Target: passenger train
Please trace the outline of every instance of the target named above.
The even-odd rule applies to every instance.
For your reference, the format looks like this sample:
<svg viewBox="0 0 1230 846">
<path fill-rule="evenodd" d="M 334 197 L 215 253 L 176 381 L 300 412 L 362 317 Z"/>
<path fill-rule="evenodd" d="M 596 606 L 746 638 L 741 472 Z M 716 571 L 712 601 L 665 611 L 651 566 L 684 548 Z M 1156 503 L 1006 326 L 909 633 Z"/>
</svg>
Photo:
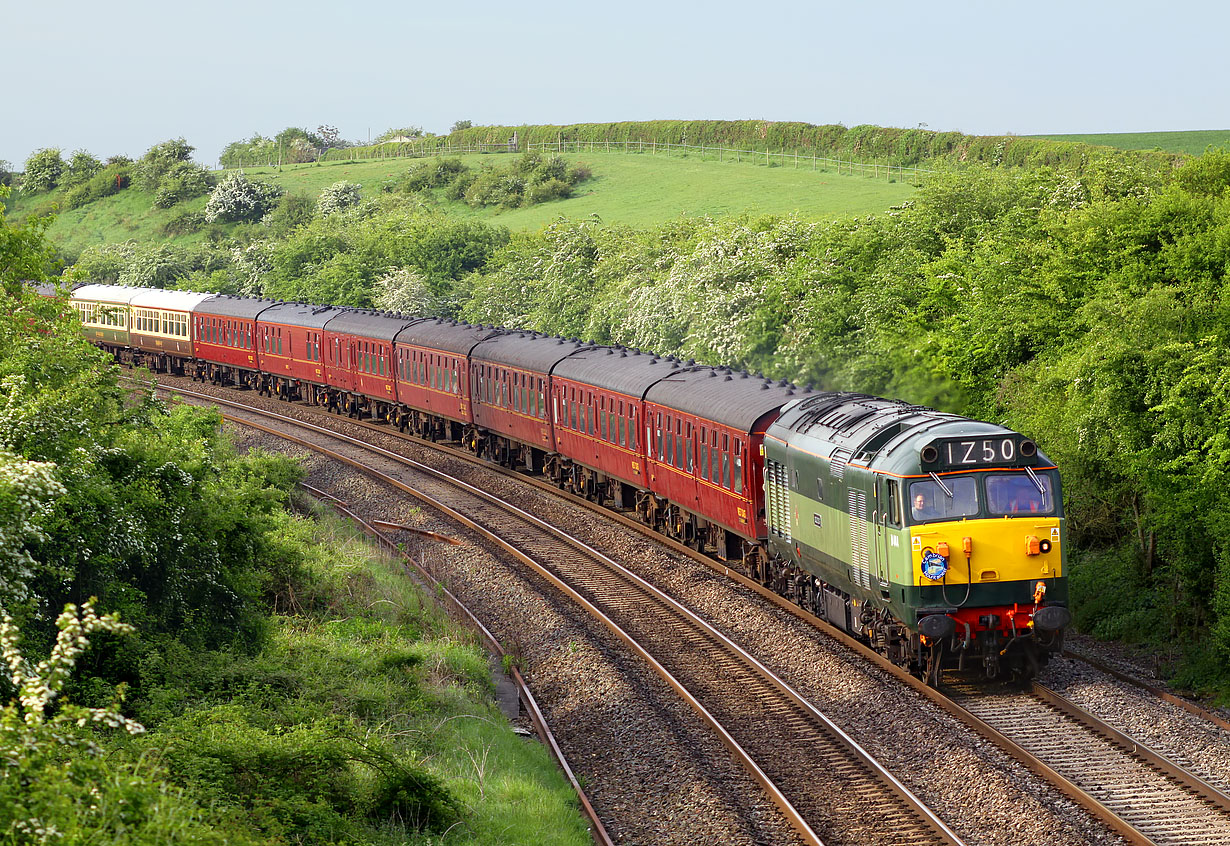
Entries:
<svg viewBox="0 0 1230 846">
<path fill-rule="evenodd" d="M 340 414 L 377 420 L 428 440 L 456 442 L 494 462 L 542 474 L 569 491 L 635 514 L 665 534 L 734 565 L 829 622 L 864 639 L 898 664 L 936 684 L 943 669 L 966 669 L 987 677 L 1030 677 L 1060 648 L 1071 617 L 1067 604 L 1065 523 L 1058 470 L 1029 438 L 1006 428 L 895 401 L 855 393 L 817 392 L 741 372 L 615 346 L 597 345 L 524 331 L 376 311 L 219 295 L 93 284 L 76 287 L 70 296 L 87 336 L 126 364 L 316 405 Z"/>
</svg>

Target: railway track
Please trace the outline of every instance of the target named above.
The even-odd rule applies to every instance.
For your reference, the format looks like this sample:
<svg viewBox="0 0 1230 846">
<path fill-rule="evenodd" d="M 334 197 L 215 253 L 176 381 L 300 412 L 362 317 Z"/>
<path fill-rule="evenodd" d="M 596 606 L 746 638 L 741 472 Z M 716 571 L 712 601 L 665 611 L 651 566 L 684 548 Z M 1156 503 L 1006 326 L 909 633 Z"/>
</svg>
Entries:
<svg viewBox="0 0 1230 846">
<path fill-rule="evenodd" d="M 961 708 L 986 723 L 1104 808 L 1106 813 L 1123 822 L 1116 828 L 1132 842 L 1171 846 L 1230 846 L 1230 798 L 1177 764 L 1157 754 L 1037 682 L 1028 690 L 989 690 L 984 686 L 949 687 L 944 691 Z"/>
<path fill-rule="evenodd" d="M 961 840 L 899 781 L 837 725 L 731 640 L 620 564 L 512 504 L 409 459 L 324 428 L 212 396 L 176 389 L 177 394 L 231 407 L 227 418 L 283 437 L 348 464 L 439 509 L 507 551 L 584 608 L 649 664 L 695 711 L 773 800 L 805 843 L 959 844 Z"/>
<path fill-rule="evenodd" d="M 682 545 L 662 538 L 636 521 L 572 496 L 572 501 L 607 515 L 721 572 L 830 634 L 923 694 L 1091 812 L 1130 843 L 1163 845 L 1168 844 L 1230 844 L 1230 799 L 1197 778 L 1052 693 L 979 696 L 957 690 L 953 699 L 922 685 L 858 643 L 738 573 Z M 795 736 L 814 730 L 790 712 L 774 710 L 753 695 L 733 719 L 757 726 L 759 730 L 794 723 L 787 731 L 770 734 L 793 753 Z M 658 631 L 667 654 L 680 654 L 679 644 L 686 644 L 689 652 L 701 653 L 691 632 L 662 625 L 655 619 L 643 635 L 648 640 Z M 624 589 L 586 581 L 584 591 L 620 615 L 631 613 L 619 609 Z M 706 657 L 719 686 L 744 685 L 741 666 Z M 486 468 L 504 472 L 543 489 L 559 493 L 547 483 L 477 462 Z M 1208 713 L 1181 701 L 1176 704 L 1194 714 L 1212 719 Z M 814 794 L 827 792 L 811 778 L 803 789 Z M 790 774 L 778 775 L 783 792 L 790 793 Z M 833 766 L 817 758 L 807 768 L 825 770 Z M 387 427 L 358 422 L 362 426 L 389 436 Z M 462 451 L 445 450 L 454 456 L 478 461 Z M 591 577 L 587 568 L 581 567 L 579 583 Z M 705 678 L 693 682 L 703 692 Z M 724 711 L 714 706 L 714 719 Z M 1127 677 L 1125 683 L 1141 684 Z M 915 842 L 896 838 L 891 842 Z"/>
</svg>

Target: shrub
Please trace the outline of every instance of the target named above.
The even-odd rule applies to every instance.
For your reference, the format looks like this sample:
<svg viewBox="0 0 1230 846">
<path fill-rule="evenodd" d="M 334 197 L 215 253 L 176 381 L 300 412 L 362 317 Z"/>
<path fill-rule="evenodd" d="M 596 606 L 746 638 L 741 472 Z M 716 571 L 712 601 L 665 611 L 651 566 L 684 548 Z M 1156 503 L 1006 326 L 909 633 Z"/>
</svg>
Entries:
<svg viewBox="0 0 1230 846">
<path fill-rule="evenodd" d="M 160 181 L 155 195 L 154 206 L 158 208 L 169 208 L 183 201 L 209 193 L 215 184 L 214 176 L 207 169 L 192 162 L 184 161 L 173 164 Z"/>
<path fill-rule="evenodd" d="M 299 194 L 286 194 L 279 198 L 275 206 L 264 219 L 274 236 L 282 237 L 287 235 L 297 228 L 310 222 L 315 214 L 317 205 L 316 200 L 308 196 Z"/>
<path fill-rule="evenodd" d="M 572 193 L 572 185 L 562 180 L 553 178 L 548 180 L 531 185 L 525 197 L 527 205 L 540 203 L 569 197 Z"/>
<path fill-rule="evenodd" d="M 283 191 L 280 187 L 250 179 L 243 172 L 235 172 L 223 179 L 213 191 L 205 209 L 205 220 L 210 223 L 217 222 L 252 222 L 260 219 L 271 210 Z"/>
<path fill-rule="evenodd" d="M 82 150 L 76 150 L 67 166 L 61 182 L 65 186 L 75 186 L 87 181 L 102 169 L 102 163 L 95 157 L 86 151 Z"/>
<path fill-rule="evenodd" d="M 150 148 L 137 163 L 136 169 L 138 185 L 145 191 L 152 193 L 157 191 L 164 177 L 169 174 L 176 165 L 188 162 L 194 148 L 181 137 L 161 143 Z"/>
<path fill-rule="evenodd" d="M 160 228 L 161 234 L 170 236 L 190 234 L 201 230 L 206 224 L 204 212 L 185 209 L 181 209 L 171 216 Z"/>
<path fill-rule="evenodd" d="M 342 180 L 323 189 L 317 203 L 317 211 L 322 216 L 327 216 L 357 205 L 361 201 L 360 184 Z"/>
<path fill-rule="evenodd" d="M 26 162 L 22 186 L 23 193 L 36 193 L 42 191 L 48 191 L 58 186 L 65 169 L 65 164 L 61 157 L 61 151 L 57 148 L 45 148 L 37 151 L 29 157 Z"/>
<path fill-rule="evenodd" d="M 92 176 L 89 180 L 70 189 L 65 194 L 64 203 L 67 208 L 74 209 L 116 193 L 129 187 L 131 183 L 131 162 L 122 162 L 108 165 Z"/>
</svg>

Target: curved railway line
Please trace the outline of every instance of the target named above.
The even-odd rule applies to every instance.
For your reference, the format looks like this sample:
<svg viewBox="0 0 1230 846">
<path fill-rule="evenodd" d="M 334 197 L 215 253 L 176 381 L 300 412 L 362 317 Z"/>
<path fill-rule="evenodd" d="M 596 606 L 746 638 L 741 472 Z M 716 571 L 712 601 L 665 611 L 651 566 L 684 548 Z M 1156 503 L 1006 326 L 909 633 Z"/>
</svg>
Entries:
<svg viewBox="0 0 1230 846">
<path fill-rule="evenodd" d="M 692 613 L 612 559 L 499 497 L 404 457 L 327 429 L 206 395 L 196 396 L 232 406 L 227 418 L 282 437 L 347 464 L 409 494 L 484 536 L 526 565 L 591 614 L 632 649 L 687 702 L 762 787 L 806 843 L 824 844 L 818 832 L 861 843 L 958 844 L 962 842 L 941 820 L 847 734 L 751 656 Z M 389 461 L 401 472 L 388 473 Z M 791 749 L 788 761 L 780 752 Z"/>
<path fill-rule="evenodd" d="M 748 767 L 762 784 L 777 783 L 782 798 L 775 800 L 808 842 L 819 842 L 814 831 L 854 834 L 854 841 L 866 843 L 875 831 L 894 831 L 891 843 L 960 842 L 903 787 L 858 753 L 837 765 L 821 755 L 820 747 L 847 746 L 842 732 L 748 656 L 730 652 L 729 641 L 685 609 L 612 561 L 556 536 L 551 549 L 534 549 L 545 526 L 533 518 L 515 533 L 523 537 L 495 541 L 525 562 L 535 559 L 543 575 L 578 600 L 630 645 L 638 637 L 645 639 L 644 654 L 658 653 L 658 672 L 682 693 L 688 687 L 707 721 L 735 723 L 724 742 L 733 749 L 743 741 L 748 746 Z M 830 634 L 880 668 L 902 680 L 1077 802 L 1132 844 L 1230 844 L 1230 797 L 1038 685 L 1034 692 L 932 691 L 870 650 L 732 569 L 652 532 L 654 539 L 727 575 Z M 879 783 L 882 797 L 867 802 L 865 789 L 851 790 L 846 779 L 855 777 Z M 495 505 L 471 499 L 455 517 L 466 522 Z M 589 502 L 584 505 L 647 534 L 641 523 Z M 557 493 L 554 486 L 480 462 L 483 467 Z M 905 820 L 920 832 L 916 840 L 907 835 L 889 818 Z M 842 811 L 831 800 L 838 795 L 860 798 Z M 391 435 L 387 427 L 346 419 L 347 423 Z M 473 522 L 507 523 L 506 511 Z M 313 426 L 321 438 L 345 437 Z M 788 767 L 780 762 L 782 748 L 791 749 Z M 802 747 L 816 753 L 803 760 L 794 752 Z M 205 401 L 241 405 L 201 393 Z M 352 447 L 385 452 L 352 439 Z M 1216 720 L 1215 716 L 1188 705 L 1188 710 Z M 473 460 L 466 452 L 447 450 L 451 455 Z M 817 779 L 831 775 L 836 779 L 827 787 Z M 745 697 L 737 701 L 728 698 L 735 688 Z M 272 418 L 272 413 L 254 408 L 251 412 Z M 310 425 L 290 419 L 289 425 L 306 428 Z"/>
</svg>

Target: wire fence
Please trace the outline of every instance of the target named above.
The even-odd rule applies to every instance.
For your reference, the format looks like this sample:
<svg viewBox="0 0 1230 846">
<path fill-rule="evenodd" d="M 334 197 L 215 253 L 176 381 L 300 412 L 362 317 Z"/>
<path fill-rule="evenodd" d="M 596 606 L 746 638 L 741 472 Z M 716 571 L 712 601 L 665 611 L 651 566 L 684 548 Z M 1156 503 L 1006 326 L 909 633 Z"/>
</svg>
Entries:
<svg viewBox="0 0 1230 846">
<path fill-rule="evenodd" d="M 322 151 L 320 160 L 326 160 L 324 154 L 330 152 L 341 156 L 328 161 L 361 161 L 403 158 L 421 158 L 470 154 L 513 154 L 525 152 L 582 153 L 618 153 L 688 157 L 725 162 L 745 162 L 821 172 L 835 172 L 916 185 L 923 177 L 937 172 L 915 166 L 902 166 L 873 161 L 863 161 L 822 156 L 813 150 L 754 150 L 718 145 L 698 145 L 650 140 L 626 141 L 586 141 L 559 139 L 555 141 L 520 143 L 515 137 L 504 143 L 458 145 L 431 139 L 390 143 L 332 151 Z M 240 167 L 280 166 L 281 160 L 272 155 L 259 157 L 258 161 L 240 163 Z"/>
</svg>

